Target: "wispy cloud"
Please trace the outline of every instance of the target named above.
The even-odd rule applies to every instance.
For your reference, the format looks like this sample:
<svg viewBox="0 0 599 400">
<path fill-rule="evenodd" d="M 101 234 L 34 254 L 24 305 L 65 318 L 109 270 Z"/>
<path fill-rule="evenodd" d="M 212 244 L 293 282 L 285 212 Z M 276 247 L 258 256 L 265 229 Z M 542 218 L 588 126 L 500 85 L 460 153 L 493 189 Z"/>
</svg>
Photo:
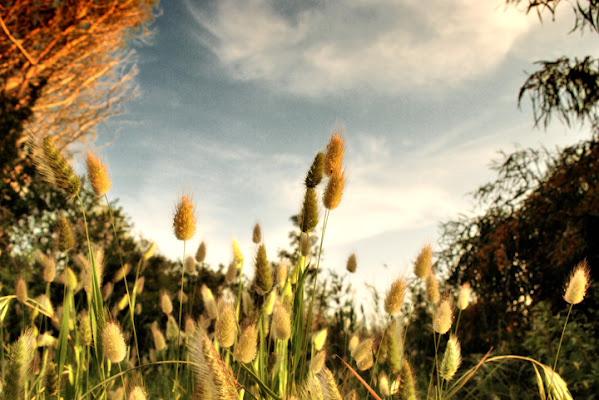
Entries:
<svg viewBox="0 0 599 400">
<path fill-rule="evenodd" d="M 390 0 L 321 2 L 298 9 L 284 9 L 279 3 L 260 0 L 241 2 L 230 0 L 218 1 L 212 9 L 201 9 L 187 1 L 188 9 L 201 28 L 200 33 L 195 27 L 193 33 L 202 44 L 214 52 L 231 76 L 240 80 L 261 80 L 276 89 L 304 95 L 313 96 L 354 89 L 363 89 L 392 94 L 410 88 L 447 88 L 489 72 L 503 60 L 516 38 L 537 21 L 512 8 L 506 8 L 502 1 L 490 2 L 474 0 L 461 0 L 448 3 L 443 0 L 420 1 L 414 0 L 399 2 Z"/>
</svg>

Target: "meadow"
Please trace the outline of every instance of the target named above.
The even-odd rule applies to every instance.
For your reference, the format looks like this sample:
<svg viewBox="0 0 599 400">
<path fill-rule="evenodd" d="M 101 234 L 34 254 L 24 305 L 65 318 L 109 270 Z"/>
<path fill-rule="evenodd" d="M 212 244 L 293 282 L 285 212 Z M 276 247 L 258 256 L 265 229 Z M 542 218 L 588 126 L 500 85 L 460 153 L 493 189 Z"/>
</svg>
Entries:
<svg viewBox="0 0 599 400">
<path fill-rule="evenodd" d="M 589 268 L 584 260 L 574 267 L 559 296 L 568 311 L 565 319 L 546 321 L 560 332 L 555 354 L 541 358 L 500 353 L 490 347 L 486 354 L 469 356 L 461 344 L 459 325 L 477 298 L 468 281 L 453 288 L 436 275 L 434 255 L 430 245 L 415 251 L 414 267 L 409 276 L 400 276 L 380 298 L 380 310 L 360 310 L 351 297 L 347 276 L 359 268 L 355 255 L 349 255 L 345 275 L 321 270 L 321 253 L 326 246 L 328 217 L 342 203 L 345 183 L 342 136 L 336 132 L 306 171 L 304 200 L 297 216 L 296 245 L 285 261 L 270 261 L 259 224 L 252 231 L 254 254 L 242 254 L 237 241 L 232 242 L 232 261 L 210 270 L 204 263 L 207 249 L 204 242 L 194 252 L 186 246 L 196 233 L 196 216 L 190 192 L 173 198 L 176 204 L 173 219 L 173 233 L 181 243 L 181 262 L 168 262 L 154 254 L 155 244 L 144 242 L 133 245 L 107 196 L 112 184 L 106 168 L 93 152 L 86 155 L 87 179 L 78 177 L 63 154 L 54 146 L 52 136 L 32 145 L 38 177 L 62 193 L 70 209 L 57 214 L 49 229 L 37 233 L 53 251 L 32 251 L 24 260 L 23 272 L 2 283 L 0 295 L 0 363 L 2 367 L 0 397 L 5 400 L 22 399 L 201 399 L 301 399 L 422 399 L 509 398 L 500 393 L 476 391 L 503 365 L 526 366 L 526 378 L 512 384 L 522 387 L 522 398 L 573 399 L 567 384 L 557 372 L 563 343 L 568 341 L 568 320 L 584 299 L 589 285 Z M 373 325 L 362 322 L 370 313 L 379 313 L 383 322 Z M 412 347 L 415 342 L 427 343 L 425 348 Z M 416 324 L 427 329 L 409 329 Z M 82 196 L 93 192 L 94 199 Z"/>
</svg>

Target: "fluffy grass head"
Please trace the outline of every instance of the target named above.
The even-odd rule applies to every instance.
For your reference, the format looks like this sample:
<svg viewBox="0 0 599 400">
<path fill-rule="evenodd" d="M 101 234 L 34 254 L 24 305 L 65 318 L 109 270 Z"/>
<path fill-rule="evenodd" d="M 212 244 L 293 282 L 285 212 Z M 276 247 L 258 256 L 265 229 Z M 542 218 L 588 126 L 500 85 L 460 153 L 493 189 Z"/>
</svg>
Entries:
<svg viewBox="0 0 599 400">
<path fill-rule="evenodd" d="M 205 312 L 211 320 L 218 318 L 218 311 L 216 302 L 213 294 L 211 290 L 204 284 L 200 289 L 203 301 L 204 307 Z"/>
<path fill-rule="evenodd" d="M 301 212 L 298 218 L 299 225 L 302 232 L 307 233 L 314 229 L 318 223 L 318 209 L 316 192 L 314 188 L 307 188 L 305 194 Z"/>
<path fill-rule="evenodd" d="M 433 317 L 433 327 L 434 331 L 442 335 L 448 332 L 451 327 L 453 320 L 453 311 L 450 299 L 446 297 L 439 302 L 436 309 L 435 313 Z"/>
<path fill-rule="evenodd" d="M 432 260 L 432 250 L 430 244 L 423 247 L 418 255 L 416 260 L 414 264 L 414 272 L 417 277 L 423 280 L 427 278 L 431 270 Z"/>
<path fill-rule="evenodd" d="M 431 270 L 425 280 L 425 294 L 427 301 L 434 304 L 438 303 L 440 299 L 440 294 L 439 290 L 438 283 L 434 274 Z"/>
<path fill-rule="evenodd" d="M 272 323 L 272 331 L 276 339 L 281 340 L 288 340 L 291 335 L 291 321 L 290 314 L 284 306 L 277 306 L 274 310 L 273 314 Z"/>
<path fill-rule="evenodd" d="M 571 274 L 564 293 L 564 300 L 568 303 L 573 305 L 582 302 L 586 294 L 589 284 L 590 277 L 588 264 L 585 259 L 577 265 Z"/>
<path fill-rule="evenodd" d="M 151 326 L 151 330 L 153 337 L 154 344 L 155 350 L 159 352 L 167 348 L 167 346 L 165 338 L 156 321 L 154 321 Z"/>
<path fill-rule="evenodd" d="M 195 257 L 196 261 L 201 263 L 205 261 L 207 250 L 206 242 L 202 241 L 197 250 Z"/>
<path fill-rule="evenodd" d="M 110 190 L 111 186 L 111 182 L 106 169 L 105 165 L 100 161 L 98 157 L 91 152 L 88 152 L 86 159 L 87 172 L 92 188 L 94 192 L 97 196 L 103 196 Z"/>
<path fill-rule="evenodd" d="M 390 288 L 387 293 L 384 304 L 385 311 L 390 315 L 396 315 L 400 311 L 404 301 L 406 289 L 406 283 L 403 278 L 399 278 L 393 282 Z"/>
<path fill-rule="evenodd" d="M 258 249 L 255 261 L 255 277 L 254 282 L 256 286 L 257 291 L 260 295 L 264 295 L 271 291 L 273 285 L 273 281 L 271 269 L 267 257 L 265 245 L 261 244 Z"/>
<path fill-rule="evenodd" d="M 134 388 L 130 390 L 128 399 L 126 400 L 145 400 L 147 399 L 147 395 L 143 387 L 139 386 L 135 386 Z"/>
<path fill-rule="evenodd" d="M 232 244 L 232 250 L 234 262 L 238 265 L 239 265 L 243 264 L 244 258 L 242 253 L 240 249 L 239 243 L 237 239 L 233 239 Z"/>
<path fill-rule="evenodd" d="M 127 347 L 120 327 L 114 322 L 107 322 L 102 333 L 102 343 L 106 357 L 113 363 L 119 363 L 124 360 L 127 353 Z"/>
<path fill-rule="evenodd" d="M 326 148 L 324 159 L 324 172 L 329 178 L 334 175 L 340 173 L 342 167 L 344 152 L 344 145 L 343 140 L 339 132 L 335 132 L 332 136 Z"/>
<path fill-rule="evenodd" d="M 192 256 L 188 256 L 185 260 L 185 266 L 186 272 L 188 275 L 192 275 L 195 274 L 196 270 L 196 261 L 194 257 Z"/>
<path fill-rule="evenodd" d="M 64 216 L 60 216 L 58 220 L 58 249 L 61 251 L 66 252 L 75 246 L 75 242 L 74 235 L 70 224 Z"/>
<path fill-rule="evenodd" d="M 462 361 L 461 356 L 461 349 L 460 344 L 455 335 L 450 335 L 445 352 L 441 365 L 440 372 L 441 376 L 447 381 L 451 381 L 454 376 Z"/>
<path fill-rule="evenodd" d="M 172 313 L 173 309 L 173 305 L 171 299 L 169 295 L 166 291 L 162 291 L 160 298 L 160 306 L 163 313 L 168 316 Z"/>
<path fill-rule="evenodd" d="M 341 201 L 345 184 L 345 176 L 343 171 L 338 171 L 329 177 L 329 180 L 323 195 L 323 203 L 326 209 L 332 210 L 338 207 Z"/>
<path fill-rule="evenodd" d="M 249 363 L 253 361 L 256 356 L 257 352 L 257 347 L 258 333 L 255 325 L 251 324 L 246 327 L 242 332 L 238 339 L 237 343 L 234 350 L 234 356 L 236 360 L 242 363 Z"/>
<path fill-rule="evenodd" d="M 40 264 L 43 268 L 43 278 L 45 282 L 53 282 L 56 276 L 56 265 L 53 259 L 49 257 L 43 252 L 38 250 L 35 254 L 35 258 L 38 264 Z"/>
<path fill-rule="evenodd" d="M 352 253 L 348 258 L 346 265 L 346 267 L 347 271 L 351 273 L 355 273 L 357 268 L 357 261 L 355 253 Z"/>
<path fill-rule="evenodd" d="M 18 276 L 16 282 L 15 289 L 16 299 L 22 303 L 25 303 L 28 299 L 28 291 L 26 282 L 23 278 L 22 276 Z"/>
<path fill-rule="evenodd" d="M 178 240 L 186 241 L 191 239 L 194 235 L 196 231 L 196 218 L 194 213 L 194 209 L 190 195 L 182 195 L 180 199 L 176 203 L 174 219 L 173 220 L 173 226 L 175 235 Z"/>
<path fill-rule="evenodd" d="M 324 167 L 324 163 L 325 153 L 319 152 L 315 157 L 313 162 L 309 170 L 305 179 L 305 184 L 306 188 L 315 188 L 322 180 Z"/>
<path fill-rule="evenodd" d="M 471 285 L 467 282 L 466 282 L 460 286 L 460 289 L 458 295 L 457 306 L 459 310 L 465 310 L 468 306 L 470 301 L 471 291 L 472 293 Z"/>
<path fill-rule="evenodd" d="M 69 164 L 64 156 L 54 145 L 54 138 L 49 135 L 43 138 L 41 145 L 34 145 L 35 162 L 42 177 L 46 181 L 67 194 L 68 198 L 76 197 L 79 193 L 81 185 L 79 177 L 75 174 L 73 169 Z"/>
<path fill-rule="evenodd" d="M 235 312 L 231 304 L 230 305 L 227 301 L 221 308 L 218 319 L 216 323 L 215 330 L 216 336 L 221 347 L 227 348 L 233 346 L 237 333 L 237 326 L 235 318 Z"/>
<path fill-rule="evenodd" d="M 262 240 L 262 234 L 261 227 L 259 223 L 256 223 L 253 230 L 252 237 L 252 242 L 256 244 L 260 244 Z"/>
</svg>

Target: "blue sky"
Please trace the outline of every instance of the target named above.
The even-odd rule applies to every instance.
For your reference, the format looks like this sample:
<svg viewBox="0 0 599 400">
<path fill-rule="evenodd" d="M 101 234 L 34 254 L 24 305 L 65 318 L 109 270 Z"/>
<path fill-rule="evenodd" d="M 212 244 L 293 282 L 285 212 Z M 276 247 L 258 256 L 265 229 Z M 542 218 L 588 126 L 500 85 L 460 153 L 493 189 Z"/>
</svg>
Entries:
<svg viewBox="0 0 599 400">
<path fill-rule="evenodd" d="M 567 145 L 589 136 L 586 127 L 565 128 L 556 120 L 548 131 L 533 128 L 529 101 L 518 110 L 517 93 L 536 60 L 598 53 L 599 45 L 592 34 L 568 33 L 574 24 L 568 4 L 559 7 L 556 23 L 547 15 L 542 25 L 537 17 L 493 1 L 466 0 L 344 1 L 162 1 L 149 43 L 136 45 L 139 72 L 137 82 L 142 95 L 129 105 L 124 124 L 112 123 L 99 128 L 99 153 L 108 166 L 114 184 L 109 197 L 118 199 L 135 224 L 136 232 L 157 243 L 161 252 L 174 259 L 181 257 L 182 247 L 171 232 L 174 203 L 181 192 L 192 192 L 198 218 L 198 232 L 187 248 L 193 253 L 203 239 L 208 245 L 207 261 L 213 265 L 231 261 L 230 240 L 237 237 L 248 260 L 252 258 L 251 233 L 255 221 L 261 223 L 270 258 L 275 258 L 277 248 L 287 247 L 290 216 L 298 212 L 303 196 L 302 180 L 316 152 L 323 150 L 333 130 L 342 129 L 346 144 L 346 190 L 340 206 L 331 215 L 325 239 L 325 267 L 343 271 L 349 253 L 357 253 L 359 273 L 352 278 L 355 282 L 367 281 L 383 288 L 399 275 L 409 272 L 419 249 L 429 241 L 435 250 L 439 223 L 473 210 L 474 204 L 467 193 L 494 176 L 487 166 L 499 150 L 512 151 L 514 146 Z"/>
</svg>

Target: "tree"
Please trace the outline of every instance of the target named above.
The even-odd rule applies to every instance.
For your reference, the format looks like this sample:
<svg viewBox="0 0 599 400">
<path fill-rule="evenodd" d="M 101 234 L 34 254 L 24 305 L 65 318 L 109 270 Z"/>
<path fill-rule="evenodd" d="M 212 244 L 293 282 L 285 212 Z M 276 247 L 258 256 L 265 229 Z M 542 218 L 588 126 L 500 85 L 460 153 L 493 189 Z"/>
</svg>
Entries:
<svg viewBox="0 0 599 400">
<path fill-rule="evenodd" d="M 541 61 L 537 62 L 542 68 L 531 74 L 520 89 L 518 101 L 520 105 L 524 96 L 527 93 L 532 103 L 535 125 L 543 124 L 546 128 L 551 120 L 552 114 L 556 113 L 560 119 L 569 125 L 573 119 L 583 122 L 589 121 L 593 127 L 594 135 L 599 128 L 599 115 L 597 109 L 599 102 L 599 59 L 588 56 L 583 59 L 562 57 L 554 61 Z M 575 17 L 575 24 L 572 30 L 587 31 L 599 33 L 599 0 L 578 0 L 572 7 Z M 554 18 L 556 9 L 562 0 L 528 0 L 527 13 L 534 10 L 542 20 L 543 12 L 549 12 Z M 506 0 L 508 4 L 520 4 L 523 0 Z"/>
<path fill-rule="evenodd" d="M 152 11 L 158 0 L 58 0 L 8 0 L 0 4 L 0 90 L 5 96 L 18 99 L 21 106 L 30 105 L 34 115 L 30 129 L 34 135 L 53 133 L 57 138 L 56 145 L 63 149 L 68 145 L 95 137 L 94 127 L 111 116 L 119 113 L 123 102 L 134 94 L 132 79 L 136 72 L 132 52 L 126 48 L 126 40 L 147 38 L 148 32 L 147 27 L 152 19 Z M 37 88 L 41 89 L 36 102 L 30 101 Z"/>
</svg>

